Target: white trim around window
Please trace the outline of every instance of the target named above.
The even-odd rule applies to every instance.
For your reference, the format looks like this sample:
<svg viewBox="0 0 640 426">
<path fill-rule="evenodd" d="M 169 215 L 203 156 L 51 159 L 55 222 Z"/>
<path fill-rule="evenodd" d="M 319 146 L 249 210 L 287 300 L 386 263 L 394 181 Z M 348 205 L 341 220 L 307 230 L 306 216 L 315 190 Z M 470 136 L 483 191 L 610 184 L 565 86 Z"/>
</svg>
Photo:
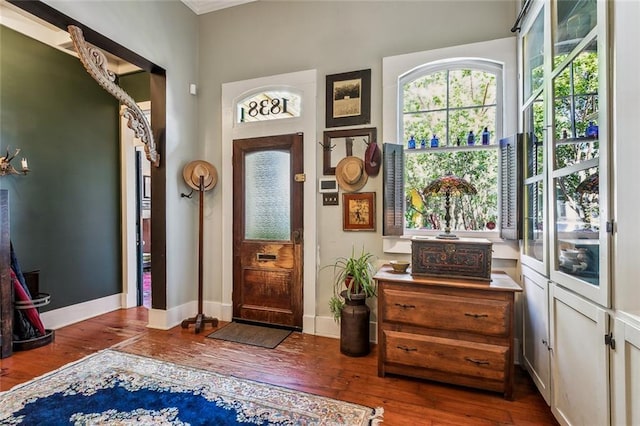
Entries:
<svg viewBox="0 0 640 426">
<path fill-rule="evenodd" d="M 407 54 L 383 58 L 383 142 L 395 143 L 404 145 L 404 141 L 398 140 L 401 129 L 399 122 L 401 103 L 401 98 L 399 94 L 400 78 L 419 72 L 424 72 L 424 67 L 438 64 L 442 65 L 449 61 L 468 61 L 472 63 L 478 61 L 490 61 L 502 65 L 503 71 L 503 90 L 502 95 L 503 113 L 501 119 L 501 134 L 505 136 L 517 133 L 518 106 L 517 101 L 518 87 L 517 64 L 517 45 L 516 36 L 500 39 Z M 384 237 L 384 250 L 392 252 L 411 252 L 406 250 L 406 236 L 402 238 Z M 504 254 L 506 258 L 518 258 L 518 251 L 517 244 L 505 242 L 506 250 Z M 502 240 L 491 238 L 494 242 L 500 244 Z M 456 231 L 458 235 L 464 236 L 462 232 Z M 472 236 L 481 236 L 473 232 Z"/>
</svg>

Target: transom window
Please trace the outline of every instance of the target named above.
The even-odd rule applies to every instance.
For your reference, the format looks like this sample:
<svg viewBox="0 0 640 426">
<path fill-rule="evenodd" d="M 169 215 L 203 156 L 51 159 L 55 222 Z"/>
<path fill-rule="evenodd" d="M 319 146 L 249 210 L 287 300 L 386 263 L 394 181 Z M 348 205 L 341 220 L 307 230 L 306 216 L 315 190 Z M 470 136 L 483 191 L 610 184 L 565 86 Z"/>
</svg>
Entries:
<svg viewBox="0 0 640 426">
<path fill-rule="evenodd" d="M 301 95 L 287 90 L 267 90 L 251 94 L 237 103 L 236 122 L 241 123 L 300 117 L 301 113 Z"/>
<path fill-rule="evenodd" d="M 404 196 L 406 201 L 404 211 L 404 224 L 405 234 L 444 229 L 445 215 L 444 196 L 423 194 L 422 190 L 432 181 L 449 173 L 465 179 L 477 189 L 477 194 L 451 197 L 451 231 L 480 231 L 497 232 L 498 214 L 498 184 L 499 142 L 502 137 L 503 86 L 502 81 L 502 66 L 492 61 L 459 59 L 432 63 L 419 67 L 399 78 L 399 137 L 404 143 Z"/>
</svg>

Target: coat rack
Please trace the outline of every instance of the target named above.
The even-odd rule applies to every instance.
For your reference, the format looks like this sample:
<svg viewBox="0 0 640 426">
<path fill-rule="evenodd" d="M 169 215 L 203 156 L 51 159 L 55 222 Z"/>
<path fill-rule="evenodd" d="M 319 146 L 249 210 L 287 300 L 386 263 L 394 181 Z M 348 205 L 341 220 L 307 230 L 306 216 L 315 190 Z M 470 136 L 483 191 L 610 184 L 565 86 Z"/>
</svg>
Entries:
<svg viewBox="0 0 640 426">
<path fill-rule="evenodd" d="M 199 237 L 198 260 L 198 311 L 196 316 L 188 318 L 182 321 L 181 328 L 188 328 L 192 323 L 195 327 L 195 334 L 199 333 L 208 323 L 213 327 L 217 327 L 218 323 L 218 319 L 204 315 L 203 310 L 203 222 L 204 192 L 214 187 L 217 181 L 217 172 L 214 166 L 207 162 L 203 161 L 194 161 L 186 165 L 183 171 L 183 176 L 188 185 L 199 191 Z"/>
</svg>

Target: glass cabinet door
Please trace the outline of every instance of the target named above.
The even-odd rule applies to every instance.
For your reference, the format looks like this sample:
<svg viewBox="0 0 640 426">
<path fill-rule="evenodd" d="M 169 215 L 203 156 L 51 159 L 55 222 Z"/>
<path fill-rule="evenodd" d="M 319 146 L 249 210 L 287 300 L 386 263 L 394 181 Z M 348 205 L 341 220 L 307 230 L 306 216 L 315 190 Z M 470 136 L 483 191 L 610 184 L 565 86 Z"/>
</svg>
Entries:
<svg viewBox="0 0 640 426">
<path fill-rule="evenodd" d="M 524 100 L 522 112 L 523 118 L 524 147 L 523 152 L 523 176 L 524 180 L 523 197 L 523 231 L 522 262 L 541 273 L 546 275 L 548 271 L 546 265 L 546 257 L 545 200 L 545 145 L 545 62 L 544 46 L 545 42 L 545 7 L 541 6 L 531 24 L 523 33 L 522 40 L 523 62 L 523 92 Z"/>
<path fill-rule="evenodd" d="M 551 279 L 603 305 L 608 306 L 607 255 L 608 251 L 606 193 L 603 189 L 601 171 L 606 171 L 606 128 L 605 111 L 600 108 L 599 100 L 602 90 L 606 88 L 603 52 L 599 52 L 599 37 L 597 24 L 598 4 L 596 0 L 557 1 L 555 14 L 553 71 L 552 76 L 553 112 L 551 134 L 552 141 L 550 188 L 552 199 L 551 212 L 554 225 L 551 252 Z"/>
<path fill-rule="evenodd" d="M 544 163 L 545 155 L 544 130 L 544 105 L 541 93 L 525 110 L 524 119 L 524 194 L 523 209 L 524 213 L 523 246 L 523 254 L 531 259 L 524 258 L 523 262 L 537 269 L 544 269 L 545 255 L 545 220 Z M 538 272 L 546 273 L 546 269 Z M 536 261 L 542 265 L 535 265 Z"/>
</svg>

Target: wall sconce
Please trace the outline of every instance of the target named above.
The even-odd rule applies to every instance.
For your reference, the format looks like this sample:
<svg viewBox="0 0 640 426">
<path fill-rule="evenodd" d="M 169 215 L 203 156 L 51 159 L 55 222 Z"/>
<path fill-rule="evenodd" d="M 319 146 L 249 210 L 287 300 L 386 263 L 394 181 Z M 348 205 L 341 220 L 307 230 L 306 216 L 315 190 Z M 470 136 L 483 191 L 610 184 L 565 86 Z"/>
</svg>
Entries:
<svg viewBox="0 0 640 426">
<path fill-rule="evenodd" d="M 19 175 L 21 174 L 26 175 L 30 170 L 28 167 L 27 159 L 23 157 L 21 160 L 21 170 L 19 171 L 14 168 L 11 164 L 11 162 L 19 153 L 21 149 L 16 149 L 15 153 L 11 156 L 10 153 L 9 148 L 7 148 L 6 156 L 0 158 L 0 176 L 5 176 L 14 174 Z"/>
</svg>

